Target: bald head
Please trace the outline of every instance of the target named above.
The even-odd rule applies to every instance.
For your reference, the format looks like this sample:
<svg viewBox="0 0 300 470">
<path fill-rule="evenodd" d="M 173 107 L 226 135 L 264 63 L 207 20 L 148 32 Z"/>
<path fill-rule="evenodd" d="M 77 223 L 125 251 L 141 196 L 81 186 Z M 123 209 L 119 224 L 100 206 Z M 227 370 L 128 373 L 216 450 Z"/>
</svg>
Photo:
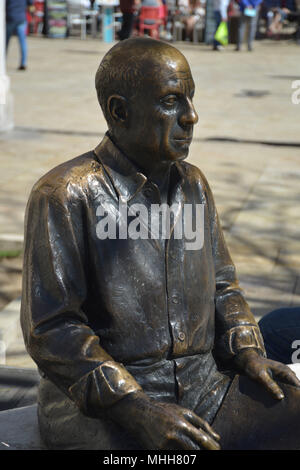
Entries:
<svg viewBox="0 0 300 470">
<path fill-rule="evenodd" d="M 189 70 L 188 64 L 185 58 L 178 49 L 166 43 L 148 38 L 131 38 L 120 42 L 110 49 L 101 62 L 97 71 L 95 79 L 95 83 L 99 102 L 109 126 L 110 122 L 107 103 L 110 96 L 115 95 L 120 95 L 130 100 L 142 92 L 147 92 L 147 84 L 159 75 L 163 69 L 169 68 L 171 74 L 175 69 L 179 61 L 185 68 Z"/>
</svg>

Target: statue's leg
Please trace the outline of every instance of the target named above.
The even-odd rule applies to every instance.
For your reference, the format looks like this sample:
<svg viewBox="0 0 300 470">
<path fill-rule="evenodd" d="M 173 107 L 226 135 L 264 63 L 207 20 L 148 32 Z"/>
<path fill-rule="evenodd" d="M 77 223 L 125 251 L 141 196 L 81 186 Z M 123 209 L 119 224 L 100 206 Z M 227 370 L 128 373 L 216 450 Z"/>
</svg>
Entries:
<svg viewBox="0 0 300 470">
<path fill-rule="evenodd" d="M 139 445 L 122 429 L 110 421 L 91 418 L 82 414 L 74 403 L 56 387 L 53 383 L 46 379 L 41 379 L 39 387 L 38 402 L 38 417 L 40 434 L 43 442 L 48 449 L 55 450 L 140 450 Z"/>
<path fill-rule="evenodd" d="M 284 399 L 280 401 L 275 399 L 259 384 L 243 376 L 236 375 L 229 389 L 212 425 L 213 429 L 221 436 L 221 447 L 225 450 L 278 450 L 300 450 L 300 389 L 280 383 L 285 395 Z"/>
<path fill-rule="evenodd" d="M 259 326 L 263 337 L 268 358 L 287 364 L 293 363 L 300 358 L 300 354 L 298 354 L 297 349 L 299 350 L 300 344 L 300 307 L 294 308 L 281 308 L 271 312 L 263 317 L 259 322 Z"/>
</svg>

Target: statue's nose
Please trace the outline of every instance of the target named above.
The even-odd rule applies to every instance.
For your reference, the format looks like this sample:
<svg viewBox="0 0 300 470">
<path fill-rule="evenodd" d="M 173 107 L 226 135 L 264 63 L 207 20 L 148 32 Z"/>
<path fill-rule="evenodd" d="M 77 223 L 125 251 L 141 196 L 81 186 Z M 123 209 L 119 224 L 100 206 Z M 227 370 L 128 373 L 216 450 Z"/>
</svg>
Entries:
<svg viewBox="0 0 300 470">
<path fill-rule="evenodd" d="M 198 115 L 191 100 L 188 100 L 187 107 L 185 111 L 181 116 L 180 120 L 182 125 L 195 125 L 198 121 Z"/>
</svg>

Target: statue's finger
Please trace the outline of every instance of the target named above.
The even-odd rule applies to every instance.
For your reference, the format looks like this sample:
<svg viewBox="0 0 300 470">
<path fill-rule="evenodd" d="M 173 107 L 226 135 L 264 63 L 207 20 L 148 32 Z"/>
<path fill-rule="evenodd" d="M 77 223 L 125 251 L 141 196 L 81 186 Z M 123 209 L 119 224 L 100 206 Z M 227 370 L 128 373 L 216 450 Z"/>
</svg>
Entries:
<svg viewBox="0 0 300 470">
<path fill-rule="evenodd" d="M 189 425 L 186 429 L 186 433 L 192 440 L 203 448 L 207 450 L 220 450 L 220 446 L 218 442 L 217 442 L 207 433 L 202 430 L 198 429 L 198 430 L 193 426 Z"/>
<path fill-rule="evenodd" d="M 203 425 L 202 426 L 214 439 L 219 440 L 220 440 L 220 435 L 216 433 L 206 421 L 202 420 L 203 421 Z"/>
<path fill-rule="evenodd" d="M 284 396 L 283 392 L 276 382 L 272 379 L 271 375 L 266 371 L 264 370 L 258 375 L 257 380 L 271 393 L 273 397 L 279 400 L 283 400 Z"/>
<path fill-rule="evenodd" d="M 207 422 L 194 413 L 190 411 L 189 412 L 185 414 L 186 419 L 197 428 L 201 428 L 210 435 L 213 439 L 220 440 L 220 436 L 215 432 Z"/>
</svg>

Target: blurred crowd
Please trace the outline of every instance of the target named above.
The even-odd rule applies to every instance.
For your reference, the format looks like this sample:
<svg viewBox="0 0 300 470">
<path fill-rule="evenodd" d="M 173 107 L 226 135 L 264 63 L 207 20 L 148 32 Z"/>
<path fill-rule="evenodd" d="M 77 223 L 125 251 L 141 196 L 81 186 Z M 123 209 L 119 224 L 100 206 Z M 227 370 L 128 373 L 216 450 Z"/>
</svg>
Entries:
<svg viewBox="0 0 300 470">
<path fill-rule="evenodd" d="M 282 37 L 285 31 L 289 30 L 289 37 L 294 38 L 300 45 L 300 0 L 6 0 L 6 42 L 7 48 L 12 35 L 17 35 L 20 44 L 21 58 L 19 70 L 26 70 L 27 64 L 27 52 L 26 35 L 31 34 L 43 34 L 49 37 L 49 23 L 54 37 L 65 37 L 75 33 L 76 26 L 81 27 L 81 38 L 84 39 L 89 34 L 95 37 L 102 34 L 104 26 L 104 8 L 111 7 L 111 25 L 115 39 L 123 40 L 134 35 L 146 35 L 168 41 L 187 41 L 212 43 L 213 50 L 221 52 L 228 41 L 236 45 L 236 51 L 240 51 L 243 43 L 246 42 L 248 51 L 252 51 L 254 37 L 264 37 L 278 39 Z M 222 27 L 223 36 L 227 30 L 227 37 L 222 41 L 219 32 Z M 52 8 L 52 20 L 48 19 L 48 11 Z M 209 28 L 212 34 L 206 35 Z"/>
</svg>

